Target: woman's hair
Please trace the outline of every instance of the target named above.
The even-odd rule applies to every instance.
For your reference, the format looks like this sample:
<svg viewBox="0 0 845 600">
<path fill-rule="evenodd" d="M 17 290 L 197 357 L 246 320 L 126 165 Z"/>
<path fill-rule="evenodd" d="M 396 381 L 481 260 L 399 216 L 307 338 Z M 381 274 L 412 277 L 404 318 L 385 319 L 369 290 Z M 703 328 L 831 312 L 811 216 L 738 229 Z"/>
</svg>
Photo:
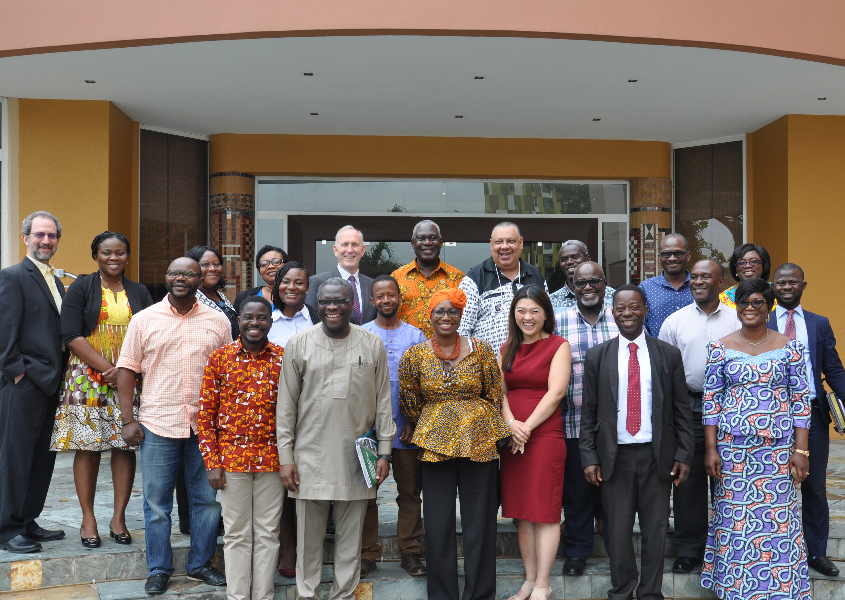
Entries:
<svg viewBox="0 0 845 600">
<path fill-rule="evenodd" d="M 91 244 L 92 258 L 96 260 L 96 259 L 101 243 L 109 239 L 117 239 L 125 245 L 127 254 L 130 254 L 130 243 L 124 234 L 117 232 L 109 231 L 105 231 L 94 238 Z"/>
<path fill-rule="evenodd" d="M 222 257 L 218 251 L 210 247 L 202 245 L 198 245 L 189 250 L 187 256 L 196 261 L 199 266 L 200 261 L 206 252 L 212 252 L 217 258 L 221 265 L 225 264 Z M 220 290 L 226 286 L 226 282 L 222 276 L 221 277 L 218 283 L 215 287 L 216 290 Z"/>
<path fill-rule="evenodd" d="M 752 278 L 739 283 L 736 289 L 735 296 L 735 302 L 747 299 L 751 294 L 758 293 L 762 294 L 768 306 L 769 312 L 773 308 L 775 300 L 775 295 L 769 283 L 763 279 L 759 278 Z"/>
<path fill-rule="evenodd" d="M 769 254 L 764 247 L 750 243 L 746 243 L 736 248 L 733 253 L 729 262 L 730 270 L 732 275 L 735 280 L 739 281 L 737 269 L 737 263 L 748 253 L 753 251 L 758 253 L 763 264 L 762 265 L 763 268 L 761 278 L 767 281 L 770 275 L 771 261 Z"/>
<path fill-rule="evenodd" d="M 276 274 L 271 295 L 273 306 L 281 310 L 284 306 L 284 304 L 279 297 L 279 289 L 280 283 L 285 274 L 291 270 L 298 269 L 304 271 L 306 278 L 306 288 L 308 287 L 309 283 L 310 274 L 307 268 L 302 264 L 296 261 L 285 262 L 285 263 Z"/>
<path fill-rule="evenodd" d="M 514 296 L 510 308 L 508 321 L 509 331 L 508 338 L 502 349 L 502 362 L 503 370 L 511 373 L 513 360 L 521 347 L 524 336 L 515 319 L 515 310 L 518 302 L 523 299 L 528 299 L 532 300 L 542 307 L 545 313 L 545 321 L 541 330 L 550 334 L 554 331 L 555 322 L 554 310 L 548 295 L 540 285 L 530 284 L 519 289 Z"/>
<path fill-rule="evenodd" d="M 255 256 L 255 265 L 256 269 L 260 269 L 259 265 L 261 257 L 265 254 L 269 252 L 277 252 L 282 255 L 282 259 L 285 264 L 289 262 L 289 257 L 287 253 L 282 249 L 278 247 L 270 245 L 263 245 L 257 252 Z"/>
</svg>

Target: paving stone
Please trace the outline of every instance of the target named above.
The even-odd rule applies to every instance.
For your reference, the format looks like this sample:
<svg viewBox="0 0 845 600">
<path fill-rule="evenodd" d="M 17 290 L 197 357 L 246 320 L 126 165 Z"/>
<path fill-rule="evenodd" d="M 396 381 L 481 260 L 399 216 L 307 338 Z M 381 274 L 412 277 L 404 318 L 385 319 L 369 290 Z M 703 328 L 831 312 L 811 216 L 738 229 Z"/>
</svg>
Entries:
<svg viewBox="0 0 845 600">
<path fill-rule="evenodd" d="M 593 598 L 590 577 L 581 575 L 583 576 L 573 576 L 561 577 L 563 580 L 563 586 L 562 590 L 558 586 L 552 586 L 553 590 L 559 595 L 552 595 L 555 598 L 578 599 L 588 599 Z M 564 593 L 560 596 L 561 591 Z"/>
<path fill-rule="evenodd" d="M 79 557 L 69 556 L 65 556 L 42 561 L 42 586 L 63 586 L 72 583 L 85 583 L 90 584 L 91 580 L 77 580 L 75 574 L 75 563 Z"/>
<path fill-rule="evenodd" d="M 0 564 L 0 592 L 4 592 L 10 590 L 11 582 L 11 563 Z"/>
<path fill-rule="evenodd" d="M 606 598 L 608 593 L 612 586 L 611 579 L 609 574 L 592 574 L 590 577 L 592 598 Z"/>
<path fill-rule="evenodd" d="M 11 568 L 11 590 L 15 591 L 28 589 L 37 588 L 42 586 L 42 579 L 41 560 L 22 560 L 12 563 Z"/>
</svg>

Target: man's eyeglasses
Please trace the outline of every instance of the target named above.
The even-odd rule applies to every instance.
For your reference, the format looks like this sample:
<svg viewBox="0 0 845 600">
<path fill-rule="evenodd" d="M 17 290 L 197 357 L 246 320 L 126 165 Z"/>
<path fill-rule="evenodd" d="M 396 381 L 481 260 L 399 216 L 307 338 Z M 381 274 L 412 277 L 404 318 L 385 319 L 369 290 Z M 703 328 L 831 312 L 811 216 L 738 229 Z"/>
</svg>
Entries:
<svg viewBox="0 0 845 600">
<path fill-rule="evenodd" d="M 444 309 L 436 308 L 431 313 L 433 318 L 439 319 L 444 317 L 448 315 L 449 318 L 458 318 L 461 314 L 461 310 L 456 308 L 448 309 Z"/>
<path fill-rule="evenodd" d="M 429 236 L 415 236 L 414 238 L 417 243 L 424 243 L 429 240 L 431 243 L 436 243 L 440 239 L 440 235 L 431 235 Z"/>
<path fill-rule="evenodd" d="M 354 301 L 350 299 L 319 299 L 318 302 L 319 306 L 326 307 L 333 305 L 338 306 L 344 306 Z"/>
<path fill-rule="evenodd" d="M 186 278 L 191 278 L 200 277 L 199 273 L 189 270 L 168 270 L 166 273 L 167 276 L 175 278 L 180 276 L 180 275 Z"/>
<path fill-rule="evenodd" d="M 33 238 L 37 240 L 43 240 L 46 236 L 50 241 L 54 241 L 58 239 L 58 235 L 54 233 L 35 232 L 35 233 L 28 234 Z"/>
<path fill-rule="evenodd" d="M 592 288 L 596 288 L 600 283 L 605 280 L 601 278 L 592 278 L 585 280 L 578 280 L 574 281 L 574 284 L 577 289 L 583 289 L 589 284 Z"/>
<path fill-rule="evenodd" d="M 736 263 L 738 267 L 742 268 L 748 266 L 755 266 L 762 265 L 763 261 L 759 259 L 752 259 L 748 260 L 740 260 Z"/>
<path fill-rule="evenodd" d="M 259 266 L 261 268 L 265 268 L 272 264 L 272 265 L 277 266 L 284 264 L 284 260 L 280 258 L 275 258 L 273 259 L 260 261 Z"/>
<path fill-rule="evenodd" d="M 756 310 L 761 309 L 767 302 L 763 299 L 759 299 L 759 298 L 752 301 L 744 300 L 736 300 L 736 306 L 741 310 L 745 310 L 750 305 Z"/>
<path fill-rule="evenodd" d="M 662 251 L 658 254 L 661 258 L 668 259 L 672 257 L 679 258 L 679 259 L 686 255 L 688 251 L 675 250 L 677 251 Z"/>
</svg>

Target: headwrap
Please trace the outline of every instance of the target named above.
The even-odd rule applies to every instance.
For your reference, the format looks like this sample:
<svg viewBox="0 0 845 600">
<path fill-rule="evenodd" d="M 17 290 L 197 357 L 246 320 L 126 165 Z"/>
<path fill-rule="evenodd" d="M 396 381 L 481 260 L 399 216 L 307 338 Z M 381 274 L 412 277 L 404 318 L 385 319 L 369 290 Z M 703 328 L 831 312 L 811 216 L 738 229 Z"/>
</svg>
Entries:
<svg viewBox="0 0 845 600">
<path fill-rule="evenodd" d="M 466 306 L 467 302 L 466 295 L 462 289 L 458 288 L 448 288 L 436 291 L 432 296 L 429 303 L 428 312 L 429 320 L 431 317 L 431 313 L 436 306 L 445 300 L 449 300 L 455 308 L 462 309 Z"/>
</svg>

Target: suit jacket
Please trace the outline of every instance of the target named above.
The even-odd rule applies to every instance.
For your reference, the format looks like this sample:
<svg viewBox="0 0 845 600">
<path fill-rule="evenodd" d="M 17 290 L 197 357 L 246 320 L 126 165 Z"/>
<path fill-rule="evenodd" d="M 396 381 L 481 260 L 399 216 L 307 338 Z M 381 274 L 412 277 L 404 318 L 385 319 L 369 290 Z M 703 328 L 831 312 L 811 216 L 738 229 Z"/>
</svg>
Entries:
<svg viewBox="0 0 845 600">
<path fill-rule="evenodd" d="M 358 324 L 353 311 L 351 323 L 359 325 L 375 320 L 377 313 L 375 308 L 370 301 L 373 279 L 359 272 L 358 276 L 360 282 L 361 294 L 360 303 L 362 322 Z M 311 276 L 309 280 L 309 289 L 306 299 L 306 304 L 315 307 L 318 305 L 317 296 L 319 286 L 327 280 L 333 277 L 342 277 L 336 266 L 332 270 Z"/>
<path fill-rule="evenodd" d="M 813 372 L 812 375 L 823 421 L 827 425 L 831 420 L 822 380 L 822 374 L 829 386 L 840 399 L 845 399 L 845 369 L 836 349 L 836 341 L 831 327 L 828 318 L 803 309 L 808 335 L 808 343 Z M 771 311 L 767 325 L 771 329 L 778 331 L 776 311 Z"/>
<path fill-rule="evenodd" d="M 3 316 L 4 323 L 0 330 L 0 374 L 2 378 L 0 385 L 14 384 L 14 378 L 22 373 L 46 395 L 51 396 L 57 392 L 66 366 L 67 353 L 62 350 L 60 314 L 52 294 L 41 272 L 31 260 L 25 257 L 20 263 L 0 270 L 0 312 Z M 64 286 L 59 278 L 55 278 L 55 284 L 61 297 L 65 294 Z"/>
<path fill-rule="evenodd" d="M 646 336 L 652 371 L 652 445 L 660 481 L 669 481 L 674 478 L 670 475 L 675 460 L 690 466 L 694 451 L 694 429 L 681 353 L 676 347 L 652 337 Z M 587 351 L 585 360 L 579 446 L 582 466 L 600 465 L 602 478 L 605 482 L 612 477 L 618 447 L 617 428 L 618 392 L 618 354 L 621 336 L 592 347 Z"/>
</svg>

